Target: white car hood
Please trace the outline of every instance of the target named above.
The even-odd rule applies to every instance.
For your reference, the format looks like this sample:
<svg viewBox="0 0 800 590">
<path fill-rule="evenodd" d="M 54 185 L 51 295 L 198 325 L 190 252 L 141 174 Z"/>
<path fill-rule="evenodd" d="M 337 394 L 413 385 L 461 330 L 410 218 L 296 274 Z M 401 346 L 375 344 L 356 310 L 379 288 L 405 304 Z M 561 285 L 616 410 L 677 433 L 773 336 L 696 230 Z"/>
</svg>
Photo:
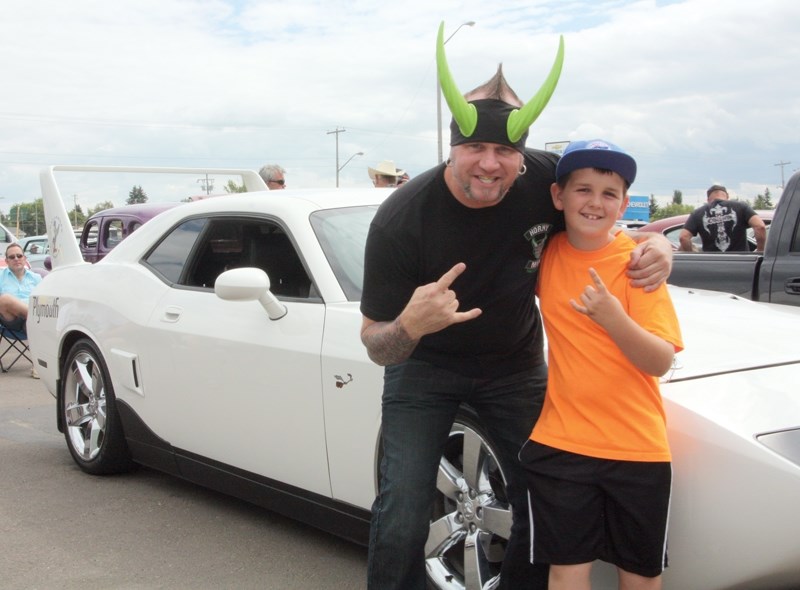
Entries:
<svg viewBox="0 0 800 590">
<path fill-rule="evenodd" d="M 800 307 L 752 302 L 730 294 L 696 289 L 689 289 L 670 286 L 670 292 L 679 318 L 685 349 L 676 356 L 675 368 L 666 375 L 667 380 L 679 380 L 748 369 L 800 362 L 800 346 L 796 343 L 800 329 Z"/>
</svg>

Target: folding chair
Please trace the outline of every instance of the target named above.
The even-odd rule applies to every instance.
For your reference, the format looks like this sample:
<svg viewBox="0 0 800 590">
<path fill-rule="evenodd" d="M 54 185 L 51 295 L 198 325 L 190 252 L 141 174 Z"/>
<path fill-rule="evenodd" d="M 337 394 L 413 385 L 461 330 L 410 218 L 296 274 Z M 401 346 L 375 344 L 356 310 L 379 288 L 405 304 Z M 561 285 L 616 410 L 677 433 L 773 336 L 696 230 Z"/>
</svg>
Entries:
<svg viewBox="0 0 800 590">
<path fill-rule="evenodd" d="M 19 360 L 24 358 L 31 364 L 31 359 L 25 331 L 16 331 L 12 330 L 0 323 L 0 370 L 5 373 L 14 366 Z"/>
</svg>

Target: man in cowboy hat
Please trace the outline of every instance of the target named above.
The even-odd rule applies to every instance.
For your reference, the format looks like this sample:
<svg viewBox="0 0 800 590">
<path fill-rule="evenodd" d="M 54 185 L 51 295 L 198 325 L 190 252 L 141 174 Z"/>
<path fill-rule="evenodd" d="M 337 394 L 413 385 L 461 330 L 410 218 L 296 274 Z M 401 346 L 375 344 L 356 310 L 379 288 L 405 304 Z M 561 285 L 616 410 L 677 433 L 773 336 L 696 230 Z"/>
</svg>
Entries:
<svg viewBox="0 0 800 590">
<path fill-rule="evenodd" d="M 368 167 L 368 173 L 376 188 L 389 187 L 396 187 L 399 179 L 406 173 L 402 170 L 396 168 L 394 162 L 390 160 L 384 160 L 377 164 L 375 168 Z"/>
<path fill-rule="evenodd" d="M 525 148 L 527 130 L 549 100 L 560 74 L 563 44 L 549 76 L 538 93 L 525 106 L 507 84 L 500 68 L 491 80 L 464 96 L 457 89 L 445 61 L 442 24 L 437 41 L 437 65 L 443 93 L 453 114 L 449 160 L 402 185 L 381 205 L 372 222 L 367 239 L 361 309 L 363 316 L 361 338 L 371 359 L 386 368 L 382 401 L 382 461 L 379 493 L 373 505 L 368 563 L 368 589 L 423 590 L 426 586 L 425 546 L 436 492 L 437 470 L 456 415 L 476 419 L 492 441 L 508 485 L 506 493 L 514 517 L 499 578 L 465 563 L 465 576 L 479 576 L 468 584 L 484 588 L 547 588 L 547 566 L 531 566 L 526 483 L 517 456 L 541 409 L 547 379 L 541 321 L 533 296 L 540 256 L 549 234 L 563 229 L 563 216 L 555 209 L 550 194 L 558 156 Z M 465 469 L 463 484 L 471 488 L 458 496 L 460 519 L 451 524 L 462 527 L 466 543 L 474 542 L 476 555 L 485 549 L 480 536 L 484 501 L 489 514 L 500 498 L 490 498 L 476 484 L 477 456 Z M 671 245 L 661 236 L 636 247 L 628 270 L 638 286 L 661 284 L 670 273 Z"/>
</svg>

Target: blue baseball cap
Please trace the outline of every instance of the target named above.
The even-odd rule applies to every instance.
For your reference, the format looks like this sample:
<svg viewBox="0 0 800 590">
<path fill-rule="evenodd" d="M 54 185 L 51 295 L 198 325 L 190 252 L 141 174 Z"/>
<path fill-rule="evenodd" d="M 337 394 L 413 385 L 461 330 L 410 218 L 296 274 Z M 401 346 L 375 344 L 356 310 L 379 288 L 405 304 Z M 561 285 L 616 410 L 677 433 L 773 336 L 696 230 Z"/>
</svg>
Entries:
<svg viewBox="0 0 800 590">
<path fill-rule="evenodd" d="M 617 173 L 631 186 L 636 178 L 637 166 L 635 160 L 618 146 L 601 139 L 571 142 L 564 151 L 557 164 L 556 175 L 557 180 L 578 169 L 585 168 L 598 168 L 607 169 Z"/>
</svg>

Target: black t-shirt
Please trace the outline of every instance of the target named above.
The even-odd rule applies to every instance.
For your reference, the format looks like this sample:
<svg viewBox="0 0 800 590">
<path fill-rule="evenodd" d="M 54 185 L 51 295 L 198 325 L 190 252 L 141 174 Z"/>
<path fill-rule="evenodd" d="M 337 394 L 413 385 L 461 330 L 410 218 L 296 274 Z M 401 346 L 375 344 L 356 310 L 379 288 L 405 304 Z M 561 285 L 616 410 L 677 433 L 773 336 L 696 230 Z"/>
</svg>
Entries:
<svg viewBox="0 0 800 590">
<path fill-rule="evenodd" d="M 365 254 L 365 273 L 361 309 L 364 316 L 375 321 L 392 321 L 399 315 L 417 287 L 437 280 L 458 262 L 465 262 L 467 269 L 452 285 L 460 304 L 459 311 L 480 307 L 482 316 L 423 337 L 411 356 L 470 377 L 489 378 L 521 371 L 544 362 L 542 324 L 533 296 L 541 253 L 548 235 L 563 228 L 563 216 L 552 205 L 550 187 L 555 177 L 556 155 L 538 150 L 525 150 L 526 173 L 517 178 L 512 188 L 500 203 L 488 208 L 472 209 L 459 204 L 444 182 L 444 166 L 439 166 L 413 179 L 397 190 L 381 205 L 370 227 Z"/>
<path fill-rule="evenodd" d="M 693 235 L 700 235 L 704 252 L 718 252 L 749 251 L 746 231 L 751 217 L 756 214 L 750 205 L 741 201 L 733 201 L 725 199 L 719 199 L 701 206 L 691 213 L 683 227 Z"/>
</svg>

